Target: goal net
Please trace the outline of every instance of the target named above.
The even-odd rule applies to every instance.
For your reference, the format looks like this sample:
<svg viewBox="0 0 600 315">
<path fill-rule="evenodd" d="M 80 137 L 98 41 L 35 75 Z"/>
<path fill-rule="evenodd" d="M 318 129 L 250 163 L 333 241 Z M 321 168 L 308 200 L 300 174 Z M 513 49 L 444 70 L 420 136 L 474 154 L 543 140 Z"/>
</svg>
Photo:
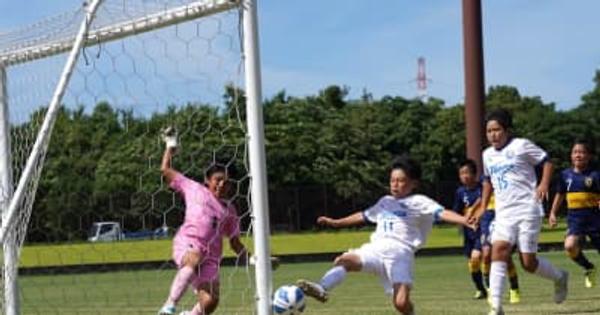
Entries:
<svg viewBox="0 0 600 315">
<path fill-rule="evenodd" d="M 81 7 L 8 32 L 0 32 L 0 205 L 3 212 L 1 237 L 3 241 L 2 292 L 0 299 L 4 314 L 155 314 L 166 299 L 176 270 L 171 259 L 171 238 L 183 221 L 185 206 L 181 197 L 170 189 L 159 171 L 164 145 L 159 137 L 162 128 L 173 125 L 178 130 L 180 147 L 172 162 L 173 167 L 188 177 L 202 183 L 206 169 L 215 164 L 231 166 L 237 171 L 231 175 L 233 187 L 230 200 L 237 208 L 243 243 L 253 250 L 252 230 L 255 225 L 251 209 L 250 186 L 248 142 L 243 43 L 243 6 L 239 0 L 105 0 L 83 2 Z M 240 265 L 225 241 L 220 277 L 219 314 L 255 314 L 257 291 L 253 268 Z M 192 308 L 197 301 L 190 289 L 179 304 L 178 311 Z M 76 56 L 78 34 L 83 39 Z M 74 66 L 70 74 L 65 69 L 70 61 Z"/>
</svg>

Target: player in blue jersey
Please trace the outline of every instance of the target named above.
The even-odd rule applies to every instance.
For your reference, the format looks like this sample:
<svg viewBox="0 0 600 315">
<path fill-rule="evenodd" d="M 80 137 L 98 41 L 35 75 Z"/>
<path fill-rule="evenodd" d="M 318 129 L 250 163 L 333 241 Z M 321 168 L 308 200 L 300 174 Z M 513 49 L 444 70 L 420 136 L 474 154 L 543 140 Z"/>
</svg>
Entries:
<svg viewBox="0 0 600 315">
<path fill-rule="evenodd" d="M 472 280 L 476 288 L 475 299 L 481 299 L 487 297 L 487 288 L 489 288 L 489 274 L 491 262 L 491 225 L 495 217 L 493 195 L 493 193 L 487 206 L 485 212 L 481 217 L 479 228 L 476 230 L 464 229 L 463 233 L 464 241 L 464 253 L 469 260 L 468 265 Z M 468 217 L 473 216 L 480 206 L 481 198 L 481 183 L 477 178 L 477 166 L 474 160 L 468 159 L 459 164 L 459 179 L 462 185 L 456 192 L 453 210 Z M 509 295 L 510 304 L 520 303 L 520 296 L 517 273 L 511 256 L 509 257 L 508 264 L 508 274 L 510 286 Z"/>
<path fill-rule="evenodd" d="M 368 222 L 376 224 L 376 229 L 371 235 L 370 242 L 363 244 L 360 248 L 351 250 L 337 257 L 334 261 L 334 267 L 327 271 L 318 283 L 306 280 L 298 280 L 297 284 L 306 294 L 322 302 L 327 301 L 331 290 L 342 283 L 348 273 L 361 271 L 378 275 L 386 293 L 392 296 L 392 303 L 397 311 L 406 315 L 414 314 L 414 307 L 410 299 L 410 291 L 413 283 L 414 253 L 425 243 L 434 222 L 440 219 L 448 222 L 470 226 L 466 218 L 444 208 L 436 202 L 425 195 L 414 193 L 421 176 L 420 164 L 409 158 L 400 158 L 393 162 L 390 172 L 389 194 L 382 197 L 376 204 L 364 211 L 358 211 L 344 218 L 336 219 L 323 216 L 318 218 L 317 223 L 324 226 L 339 228 L 361 225 Z"/>
<path fill-rule="evenodd" d="M 482 261 L 482 267 L 481 267 L 483 279 L 486 288 L 490 287 L 489 277 L 491 265 L 491 230 L 493 229 L 492 224 L 495 217 L 495 199 L 493 193 L 492 193 L 485 211 L 481 217 L 479 225 L 481 229 Z M 507 271 L 510 285 L 509 294 L 509 300 L 512 305 L 520 302 L 520 292 L 517 271 L 511 255 L 507 263 Z"/>
<path fill-rule="evenodd" d="M 477 166 L 473 160 L 465 160 L 459 166 L 458 174 L 461 185 L 456 191 L 452 210 L 460 214 L 469 217 L 473 216 L 473 211 L 480 202 L 481 192 L 481 185 L 477 178 Z M 476 299 L 483 299 L 487 297 L 487 292 L 483 282 L 481 267 L 482 250 L 481 235 L 481 228 L 474 229 L 465 228 L 463 231 L 463 243 L 464 253 L 468 260 L 468 268 L 476 290 L 474 297 Z"/>
<path fill-rule="evenodd" d="M 600 251 L 600 171 L 592 169 L 590 162 L 593 156 L 592 146 L 586 140 L 577 140 L 574 144 L 571 151 L 571 159 L 572 167 L 562 171 L 558 182 L 557 189 L 549 217 L 550 227 L 555 227 L 557 223 L 556 214 L 566 197 L 568 211 L 567 218 L 568 230 L 564 243 L 564 247 L 568 255 L 573 261 L 584 269 L 585 281 L 585 287 L 590 288 L 596 286 L 596 268 L 587 258 L 581 249 L 581 245 L 588 238 L 595 249 Z"/>
<path fill-rule="evenodd" d="M 496 214 L 492 236 L 492 261 L 490 275 L 490 315 L 504 314 L 502 307 L 502 294 L 507 271 L 507 261 L 511 254 L 512 248 L 516 243 L 520 256 L 521 264 L 526 271 L 550 280 L 554 281 L 554 302 L 561 303 L 566 299 L 567 293 L 568 273 L 553 266 L 547 259 L 537 256 L 539 234 L 541 229 L 543 216 L 542 200 L 548 199 L 548 191 L 553 169 L 552 163 L 549 161 L 547 153 L 528 139 L 513 137 L 511 133 L 512 119 L 507 110 L 497 109 L 488 114 L 486 121 L 486 136 L 490 145 L 482 154 L 484 177 L 482 189 L 481 213 L 485 212 L 492 190 L 495 194 Z M 542 167 L 542 176 L 538 185 L 535 167 Z"/>
</svg>

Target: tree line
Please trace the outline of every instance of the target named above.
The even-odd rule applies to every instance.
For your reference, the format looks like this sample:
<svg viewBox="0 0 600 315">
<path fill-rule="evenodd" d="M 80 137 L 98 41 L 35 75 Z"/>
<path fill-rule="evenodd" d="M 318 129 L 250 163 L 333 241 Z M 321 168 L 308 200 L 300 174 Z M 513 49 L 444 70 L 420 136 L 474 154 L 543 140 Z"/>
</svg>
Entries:
<svg viewBox="0 0 600 315">
<path fill-rule="evenodd" d="M 100 102 L 92 109 L 63 107 L 58 117 L 40 181 L 28 231 L 28 241 L 46 242 L 84 239 L 91 222 L 106 220 L 121 221 L 126 229 L 156 228 L 164 223 L 173 228 L 180 224 L 183 214 L 181 201 L 166 186 L 160 175 L 159 166 L 163 148 L 159 135 L 163 126 L 174 125 L 180 130 L 181 150 L 173 162 L 176 168 L 197 179 L 201 179 L 205 167 L 213 162 L 236 165 L 235 183 L 239 208 L 246 208 L 248 183 L 245 138 L 245 99 L 240 89 L 228 85 L 224 93 L 224 106 L 196 103 L 167 107 L 164 112 L 136 116 L 132 110 L 121 110 L 106 102 Z M 329 214 L 342 215 L 351 210 L 347 201 L 353 199 L 352 206 L 369 204 L 387 190 L 387 166 L 394 155 L 409 154 L 422 163 L 424 174 L 423 189 L 426 193 L 439 182 L 457 183 L 456 166 L 465 156 L 465 136 L 464 105 L 447 106 L 442 99 L 410 99 L 399 96 L 386 96 L 376 99 L 366 92 L 359 99 L 350 99 L 346 87 L 328 86 L 314 95 L 303 97 L 291 96 L 282 91 L 263 101 L 270 200 L 291 187 L 321 187 L 330 203 L 341 204 L 346 208 L 332 206 Z M 486 109 L 504 107 L 513 112 L 516 135 L 530 138 L 549 152 L 557 168 L 568 167 L 570 145 L 576 137 L 587 137 L 599 145 L 600 133 L 597 127 L 600 116 L 600 71 L 595 74 L 595 87 L 581 97 L 581 104 L 571 109 L 562 111 L 540 97 L 522 96 L 515 86 L 495 86 L 486 91 Z M 290 215 L 286 206 L 291 200 L 271 202 L 272 224 Z M 23 133 L 40 119 L 39 111 L 28 121 L 13 127 L 13 143 L 23 141 Z M 311 220 L 320 209 L 296 209 Z M 24 158 L 22 152 L 12 152 L 16 164 Z M 323 202 L 317 201 L 311 207 L 317 207 Z M 448 188 L 447 197 L 454 193 Z"/>
</svg>

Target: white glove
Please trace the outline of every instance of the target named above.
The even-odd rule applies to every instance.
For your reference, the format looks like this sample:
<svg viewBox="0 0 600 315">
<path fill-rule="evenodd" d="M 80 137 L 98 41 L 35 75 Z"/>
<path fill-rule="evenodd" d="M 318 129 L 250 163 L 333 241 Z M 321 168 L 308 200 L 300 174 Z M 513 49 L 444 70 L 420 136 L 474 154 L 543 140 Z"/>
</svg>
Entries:
<svg viewBox="0 0 600 315">
<path fill-rule="evenodd" d="M 277 257 L 275 257 L 271 256 L 270 258 L 272 270 L 277 270 L 280 265 L 280 259 Z M 257 256 L 253 255 L 249 257 L 249 262 L 248 260 L 249 265 L 254 266 L 256 265 L 256 257 Z"/>
<path fill-rule="evenodd" d="M 178 148 L 176 147 L 178 146 L 177 139 L 177 131 L 174 127 L 170 126 L 168 126 L 162 130 L 161 135 L 162 140 L 165 142 L 167 150 L 168 149 Z"/>
</svg>

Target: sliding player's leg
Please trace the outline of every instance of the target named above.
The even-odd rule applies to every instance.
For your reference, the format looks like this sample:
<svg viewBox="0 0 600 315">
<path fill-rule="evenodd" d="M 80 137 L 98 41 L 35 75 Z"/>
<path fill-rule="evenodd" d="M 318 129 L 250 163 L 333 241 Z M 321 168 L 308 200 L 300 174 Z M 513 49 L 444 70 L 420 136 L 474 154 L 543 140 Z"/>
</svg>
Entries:
<svg viewBox="0 0 600 315">
<path fill-rule="evenodd" d="M 297 280 L 297 284 L 305 294 L 314 298 L 321 302 L 325 302 L 328 300 L 329 292 L 340 284 L 345 280 L 348 271 L 360 271 L 362 268 L 362 263 L 361 258 L 357 253 L 351 252 L 347 252 L 337 257 L 334 261 L 334 266 L 325 273 L 319 282 L 315 282 L 304 279 Z"/>
</svg>

